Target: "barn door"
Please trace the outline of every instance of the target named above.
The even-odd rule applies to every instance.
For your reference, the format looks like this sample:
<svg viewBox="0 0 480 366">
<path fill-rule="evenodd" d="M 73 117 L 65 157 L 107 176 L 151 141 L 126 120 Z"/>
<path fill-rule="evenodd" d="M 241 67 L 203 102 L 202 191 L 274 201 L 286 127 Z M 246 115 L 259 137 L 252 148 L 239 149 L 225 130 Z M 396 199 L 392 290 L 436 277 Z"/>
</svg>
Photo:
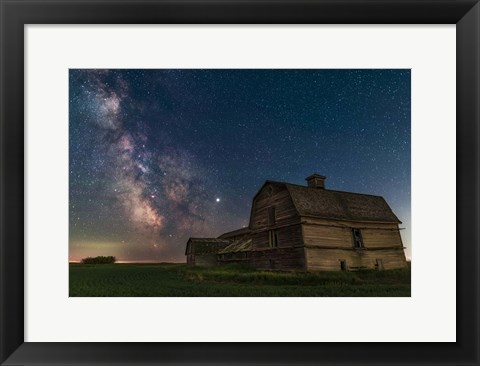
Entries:
<svg viewBox="0 0 480 366">
<path fill-rule="evenodd" d="M 384 270 L 383 263 L 384 262 L 380 259 L 376 259 L 375 269 L 376 268 L 378 270 Z"/>
</svg>

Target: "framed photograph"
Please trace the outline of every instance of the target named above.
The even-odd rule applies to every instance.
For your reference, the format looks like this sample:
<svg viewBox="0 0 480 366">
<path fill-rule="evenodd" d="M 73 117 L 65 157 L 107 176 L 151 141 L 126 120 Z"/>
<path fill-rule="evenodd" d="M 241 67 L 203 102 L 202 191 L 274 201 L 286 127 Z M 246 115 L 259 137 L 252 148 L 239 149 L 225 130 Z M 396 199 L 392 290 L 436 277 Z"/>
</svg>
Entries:
<svg viewBox="0 0 480 366">
<path fill-rule="evenodd" d="M 1 364 L 258 364 L 478 364 L 478 274 L 479 52 L 480 6 L 477 1 L 452 2 L 268 2 L 81 2 L 2 1 L 1 78 L 2 82 L 1 147 Z"/>
<path fill-rule="evenodd" d="M 69 297 L 304 297 L 410 297 L 410 188 L 411 73 L 409 69 L 69 69 Z M 320 165 L 330 178 L 317 173 L 301 174 L 301 170 L 316 170 Z"/>
</svg>

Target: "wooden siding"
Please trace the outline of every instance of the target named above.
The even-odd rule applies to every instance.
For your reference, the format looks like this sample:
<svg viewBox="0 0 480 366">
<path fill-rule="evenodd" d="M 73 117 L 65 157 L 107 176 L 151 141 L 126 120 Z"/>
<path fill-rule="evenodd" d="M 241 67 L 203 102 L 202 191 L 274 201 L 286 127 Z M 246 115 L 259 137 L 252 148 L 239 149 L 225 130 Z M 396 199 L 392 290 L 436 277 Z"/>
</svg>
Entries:
<svg viewBox="0 0 480 366">
<path fill-rule="evenodd" d="M 298 218 L 297 213 L 292 201 L 289 193 L 284 186 L 273 184 L 266 184 L 257 195 L 253 202 L 249 228 L 253 230 L 268 227 L 269 225 L 269 208 L 275 207 L 275 216 L 274 225 L 270 225 L 271 226 L 286 224 Z"/>
<path fill-rule="evenodd" d="M 305 255 L 303 247 L 297 247 L 295 248 L 275 248 L 263 250 L 259 250 L 250 252 L 250 265 L 258 269 L 283 270 L 305 270 Z"/>
<path fill-rule="evenodd" d="M 403 247 L 401 238 L 397 224 L 364 223 L 341 221 L 308 219 L 302 221 L 304 237 L 304 241 L 306 245 L 328 247 L 349 248 L 353 248 L 353 242 L 352 229 L 359 229 L 363 240 L 364 248 Z"/>
<path fill-rule="evenodd" d="M 303 225 L 304 241 L 305 245 L 327 246 L 345 248 L 352 248 L 353 245 L 352 232 L 350 227 L 340 228 L 342 227 L 335 227 L 312 225 Z"/>
<path fill-rule="evenodd" d="M 218 254 L 215 253 L 211 254 L 199 255 L 195 255 L 194 262 L 195 266 L 213 266 L 217 265 L 217 255 Z"/>
<path fill-rule="evenodd" d="M 347 270 L 366 269 L 376 269 L 377 260 L 380 260 L 384 269 L 406 268 L 407 264 L 403 249 L 397 248 L 376 250 L 360 249 L 325 249 L 314 247 L 308 247 L 305 249 L 306 261 L 306 268 L 310 271 L 341 271 L 340 264 L 342 260 L 346 261 Z"/>
<path fill-rule="evenodd" d="M 302 246 L 303 244 L 302 232 L 301 225 L 297 224 L 298 225 L 287 226 L 289 227 L 283 227 L 276 229 L 278 240 L 278 247 L 282 248 L 287 247 Z"/>
<path fill-rule="evenodd" d="M 255 233 L 251 235 L 252 240 L 253 244 L 253 249 L 265 249 L 269 248 L 269 232 L 267 231 L 263 231 L 261 232 Z"/>
<path fill-rule="evenodd" d="M 248 262 L 250 258 L 251 254 L 251 252 L 230 252 L 232 253 L 228 253 L 218 254 L 218 260 L 219 264 L 226 263 L 233 263 L 231 262 L 239 263 L 243 263 L 247 261 Z"/>
<path fill-rule="evenodd" d="M 341 271 L 341 261 L 345 261 L 348 270 L 365 269 L 388 269 L 403 268 L 407 266 L 401 238 L 397 224 L 381 223 L 352 222 L 340 220 L 327 220 L 311 218 L 302 218 L 302 224 L 304 236 L 306 261 L 306 269 L 312 271 Z M 360 229 L 364 248 L 358 249 L 353 248 L 352 228 Z"/>
<path fill-rule="evenodd" d="M 390 247 L 403 247 L 402 241 L 398 230 L 391 230 L 369 229 L 361 230 L 364 243 L 364 246 L 369 248 Z"/>
<path fill-rule="evenodd" d="M 269 235 L 269 231 L 275 231 L 277 234 L 277 248 L 285 248 L 304 245 L 303 244 L 301 224 L 294 224 L 292 225 L 282 227 L 278 225 L 270 227 L 270 228 L 251 234 L 252 241 L 253 241 L 252 245 L 253 249 L 266 249 L 270 248 Z"/>
<path fill-rule="evenodd" d="M 327 226 L 336 227 L 343 227 L 365 229 L 398 229 L 398 224 L 392 223 L 363 222 L 361 221 L 336 220 L 316 218 L 307 216 L 302 216 L 302 223 L 306 224 L 306 225 L 310 224 Z"/>
</svg>

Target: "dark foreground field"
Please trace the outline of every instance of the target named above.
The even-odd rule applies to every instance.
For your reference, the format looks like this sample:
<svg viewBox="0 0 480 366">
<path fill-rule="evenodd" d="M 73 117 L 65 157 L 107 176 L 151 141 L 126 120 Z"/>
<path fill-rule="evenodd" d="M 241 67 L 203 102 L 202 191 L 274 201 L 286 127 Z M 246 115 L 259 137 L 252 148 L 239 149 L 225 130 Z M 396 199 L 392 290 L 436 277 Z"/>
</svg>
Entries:
<svg viewBox="0 0 480 366">
<path fill-rule="evenodd" d="M 230 296 L 294 296 L 367 297 L 385 296 L 410 297 L 410 270 L 346 272 L 324 272 L 314 273 L 257 271 L 252 269 L 237 267 L 218 267 L 210 268 L 188 267 L 183 264 L 102 264 L 98 265 L 70 264 L 70 296 L 76 297 L 105 296 L 169 297 Z"/>
</svg>

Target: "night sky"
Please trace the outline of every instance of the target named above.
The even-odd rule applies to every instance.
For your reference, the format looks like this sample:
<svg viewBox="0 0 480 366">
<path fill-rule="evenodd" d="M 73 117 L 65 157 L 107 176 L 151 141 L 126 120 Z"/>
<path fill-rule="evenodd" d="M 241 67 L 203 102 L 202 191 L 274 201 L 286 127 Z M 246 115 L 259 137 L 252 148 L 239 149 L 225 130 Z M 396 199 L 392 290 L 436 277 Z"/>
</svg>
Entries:
<svg viewBox="0 0 480 366">
<path fill-rule="evenodd" d="M 113 70 L 69 70 L 69 94 L 70 260 L 75 261 L 88 256 L 113 255 L 122 261 L 185 261 L 184 250 L 188 237 L 215 237 L 225 232 L 247 226 L 253 196 L 267 179 L 306 185 L 305 178 L 315 172 L 327 176 L 326 188 L 379 195 L 383 196 L 403 223 L 402 237 L 407 250 L 407 257 L 411 257 L 410 233 L 411 97 L 410 70 Z"/>
</svg>

